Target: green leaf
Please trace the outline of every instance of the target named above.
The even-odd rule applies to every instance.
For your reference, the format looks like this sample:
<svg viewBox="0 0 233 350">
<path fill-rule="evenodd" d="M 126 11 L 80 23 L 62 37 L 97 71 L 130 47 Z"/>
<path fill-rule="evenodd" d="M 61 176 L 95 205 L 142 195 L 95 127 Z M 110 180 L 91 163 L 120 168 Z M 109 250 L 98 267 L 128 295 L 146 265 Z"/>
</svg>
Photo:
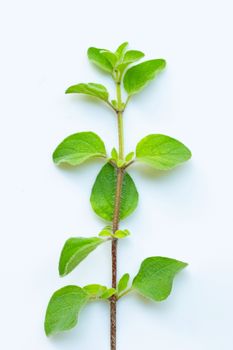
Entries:
<svg viewBox="0 0 233 350">
<path fill-rule="evenodd" d="M 151 257 L 144 260 L 141 265 L 140 269 L 137 275 L 133 281 L 133 288 L 137 290 L 140 294 L 151 299 L 155 301 L 161 301 L 167 298 L 171 292 L 173 280 L 176 274 L 181 270 L 187 266 L 187 263 L 182 262 L 174 259 L 163 257 Z"/>
<path fill-rule="evenodd" d="M 124 77 L 123 81 L 125 89 L 129 95 L 132 95 L 137 93 L 143 89 L 151 80 L 153 80 L 160 71 L 165 68 L 166 63 L 165 60 L 161 59 L 156 59 L 152 60 L 149 60 L 134 66 L 127 71 Z"/>
<path fill-rule="evenodd" d="M 61 253 L 59 264 L 59 272 L 60 276 L 64 276 L 68 274 L 83 260 L 94 250 L 101 244 L 105 242 L 106 241 L 102 239 L 97 237 L 86 238 L 80 237 L 76 237 L 78 238 L 71 238 L 66 241 Z"/>
<path fill-rule="evenodd" d="M 137 50 L 130 50 L 126 52 L 123 59 L 123 63 L 127 63 L 129 64 L 137 61 L 144 57 L 146 55 L 142 52 Z"/>
<path fill-rule="evenodd" d="M 127 154 L 125 158 L 126 161 L 128 162 L 132 160 L 134 156 L 134 152 L 131 152 Z"/>
<path fill-rule="evenodd" d="M 125 51 L 128 45 L 128 42 L 125 42 L 123 43 L 118 47 L 116 51 L 116 55 L 118 56 L 119 60 L 123 57 Z"/>
<path fill-rule="evenodd" d="M 119 239 L 124 238 L 130 235 L 130 234 L 129 230 L 116 230 L 114 234 L 114 237 L 119 238 Z"/>
<path fill-rule="evenodd" d="M 106 151 L 104 143 L 98 135 L 92 132 L 81 132 L 69 136 L 62 141 L 55 150 L 53 154 L 53 161 L 57 164 L 66 163 L 75 166 L 80 164 L 84 162 L 89 159 L 94 158 L 106 157 Z"/>
<path fill-rule="evenodd" d="M 103 295 L 103 293 L 107 291 L 107 287 L 97 284 L 91 284 L 84 287 L 83 286 L 83 290 L 89 295 L 89 297 L 94 299 L 94 298 L 98 299 L 99 298 Z"/>
<path fill-rule="evenodd" d="M 118 294 L 119 294 L 124 291 L 127 287 L 129 282 L 130 277 L 131 276 L 127 273 L 123 275 L 119 281 L 118 284 L 117 290 Z"/>
<path fill-rule="evenodd" d="M 103 51 L 101 52 L 104 57 L 109 61 L 112 67 L 115 67 L 116 64 L 118 59 L 117 55 L 111 52 L 111 51 L 105 50 L 107 51 Z"/>
<path fill-rule="evenodd" d="M 88 57 L 91 62 L 92 62 L 100 68 L 105 71 L 111 73 L 112 71 L 112 66 L 108 59 L 102 54 L 104 52 L 108 50 L 98 48 L 90 47 L 87 52 Z"/>
<path fill-rule="evenodd" d="M 88 95 L 93 96 L 105 101 L 108 101 L 109 94 L 107 90 L 103 85 L 94 83 L 90 83 L 84 84 L 86 83 L 79 83 L 81 84 L 74 85 L 69 87 L 66 91 L 67 94 L 72 93 L 79 93 Z"/>
<path fill-rule="evenodd" d="M 142 139 L 137 145 L 136 152 L 136 156 L 139 161 L 146 163 L 157 169 L 163 170 L 167 170 L 175 167 L 191 158 L 191 153 L 189 149 L 183 144 L 179 141 L 171 137 L 159 134 L 151 134 Z"/>
<path fill-rule="evenodd" d="M 118 160 L 118 153 L 116 149 L 117 148 L 113 148 L 111 152 L 111 158 L 116 161 Z"/>
<path fill-rule="evenodd" d="M 71 329 L 77 324 L 78 318 L 79 313 L 82 307 L 86 304 L 88 300 L 88 296 L 86 292 L 80 287 L 71 285 L 60 289 L 53 294 L 49 302 L 46 313 L 44 326 L 45 330 L 47 336 Z"/>
<path fill-rule="evenodd" d="M 108 162 L 100 171 L 93 186 L 90 200 L 92 207 L 96 214 L 100 216 L 100 217 L 109 221 L 112 221 L 114 212 L 117 175 L 117 169 L 110 164 Z M 136 209 L 138 201 L 138 193 L 134 183 L 132 179 L 129 174 L 125 171 L 123 180 L 121 201 L 120 210 L 120 219 L 124 219 L 129 215 Z"/>
<path fill-rule="evenodd" d="M 102 293 L 101 299 L 108 299 L 116 293 L 116 289 L 112 288 L 107 289 L 103 294 Z"/>
</svg>

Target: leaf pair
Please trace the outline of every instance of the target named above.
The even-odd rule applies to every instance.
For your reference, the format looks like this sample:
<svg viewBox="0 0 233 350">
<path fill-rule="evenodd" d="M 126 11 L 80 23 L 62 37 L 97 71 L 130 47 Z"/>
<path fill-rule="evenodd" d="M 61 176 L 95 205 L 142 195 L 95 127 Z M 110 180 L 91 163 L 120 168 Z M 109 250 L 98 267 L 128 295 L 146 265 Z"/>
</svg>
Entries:
<svg viewBox="0 0 233 350">
<path fill-rule="evenodd" d="M 82 288 L 77 286 L 67 286 L 60 289 L 53 294 L 49 302 L 46 313 L 45 322 L 45 330 L 47 335 L 49 335 L 73 328 L 77 323 L 79 314 L 81 310 L 89 301 L 97 299 L 108 299 L 116 293 L 120 298 L 121 295 L 126 289 L 128 285 L 130 276 L 126 272 L 118 282 L 117 291 L 113 288 L 109 288 L 96 284 L 88 285 Z M 187 264 L 177 260 L 164 257 L 151 257 L 144 260 L 142 263 L 138 273 L 133 281 L 131 289 L 140 293 L 141 295 L 154 301 L 161 301 L 167 298 L 171 292 L 174 276 L 181 270 L 187 266 Z"/>
</svg>

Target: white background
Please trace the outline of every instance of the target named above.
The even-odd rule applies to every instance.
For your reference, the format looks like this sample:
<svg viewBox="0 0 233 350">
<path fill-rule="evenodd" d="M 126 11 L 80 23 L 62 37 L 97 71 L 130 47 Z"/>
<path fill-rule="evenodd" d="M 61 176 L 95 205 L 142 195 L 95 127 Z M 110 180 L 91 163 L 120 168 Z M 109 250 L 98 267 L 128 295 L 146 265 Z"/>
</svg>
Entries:
<svg viewBox="0 0 233 350">
<path fill-rule="evenodd" d="M 109 151 L 117 142 L 115 118 L 110 109 L 101 103 L 79 96 L 66 96 L 63 91 L 70 85 L 80 82 L 98 82 L 106 85 L 114 98 L 113 83 L 87 61 L 86 51 L 89 46 L 103 47 L 114 50 L 122 41 L 129 40 L 130 48 L 143 50 L 149 58 L 166 58 L 167 69 L 159 78 L 131 101 L 125 114 L 126 152 L 131 151 L 142 137 L 150 133 L 163 133 L 181 139 L 194 153 L 191 161 L 173 171 L 162 175 L 138 166 L 133 166 L 130 172 L 136 183 L 140 194 L 140 201 L 136 212 L 122 224 L 132 232 L 132 237 L 119 243 L 119 275 L 128 272 L 134 277 L 144 257 L 156 255 L 168 256 L 189 262 L 189 267 L 176 278 L 172 295 L 165 302 L 154 304 L 132 294 L 121 300 L 118 307 L 118 350 L 134 349 L 187 350 L 227 350 L 233 347 L 232 324 L 233 296 L 232 181 L 232 147 L 233 105 L 232 101 L 233 59 L 232 39 L 233 23 L 232 2 L 228 0 L 112 1 L 7 0 L 1 2 L 0 110 L 1 120 L 1 224 L 1 289 L 0 308 L 1 328 L 0 347 L 5 350 L 69 350 L 84 349 L 109 350 L 109 312 L 107 303 L 90 304 L 81 313 L 78 326 L 70 332 L 48 339 L 43 334 L 43 319 L 48 300 L 53 291 L 67 284 L 110 283 L 110 245 L 101 246 L 92 254 L 70 275 L 62 279 L 58 278 L 57 265 L 60 251 L 66 239 L 74 235 L 91 236 L 97 234 L 104 224 L 91 210 L 89 202 L 90 189 L 101 166 L 101 161 L 86 164 L 74 170 L 57 169 L 51 161 L 52 151 L 63 138 L 74 132 L 92 130 L 103 138 Z"/>
</svg>

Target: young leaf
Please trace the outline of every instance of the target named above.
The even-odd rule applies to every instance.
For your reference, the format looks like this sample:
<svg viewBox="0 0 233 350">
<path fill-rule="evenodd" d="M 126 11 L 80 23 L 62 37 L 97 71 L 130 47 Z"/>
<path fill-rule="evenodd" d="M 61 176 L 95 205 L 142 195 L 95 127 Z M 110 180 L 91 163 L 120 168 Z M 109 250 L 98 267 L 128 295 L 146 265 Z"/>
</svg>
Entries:
<svg viewBox="0 0 233 350">
<path fill-rule="evenodd" d="M 104 143 L 98 135 L 92 132 L 81 132 L 69 136 L 62 141 L 55 150 L 53 154 L 53 161 L 57 164 L 66 163 L 75 166 L 80 164 L 84 162 L 89 159 L 93 158 L 106 157 L 106 151 Z"/>
<path fill-rule="evenodd" d="M 117 148 L 113 148 L 111 152 L 111 156 L 113 160 L 117 161 L 118 159 L 118 153 L 116 149 Z"/>
<path fill-rule="evenodd" d="M 163 257 L 151 257 L 144 260 L 141 265 L 140 269 L 133 281 L 133 288 L 137 290 L 142 295 L 151 299 L 155 301 L 161 301 L 167 298 L 171 292 L 173 280 L 176 274 L 181 270 L 187 266 L 187 263 L 182 262 L 174 259 Z"/>
<path fill-rule="evenodd" d="M 108 50 L 98 48 L 90 47 L 87 52 L 87 53 L 89 60 L 99 67 L 103 70 L 110 73 L 112 72 L 112 66 L 108 59 L 103 55 L 103 52 L 105 52 Z"/>
<path fill-rule="evenodd" d="M 70 285 L 72 286 L 67 286 L 56 291 L 52 296 L 49 302 L 46 313 L 44 326 L 45 330 L 47 336 L 71 329 L 77 324 L 78 318 L 79 313 L 82 307 L 87 303 L 88 299 L 88 294 L 80 287 Z"/>
<path fill-rule="evenodd" d="M 107 289 L 101 296 L 101 299 L 108 299 L 116 293 L 116 289 L 112 288 Z"/>
<path fill-rule="evenodd" d="M 122 43 L 117 49 L 116 52 L 115 52 L 119 59 L 120 60 L 121 60 L 128 45 L 128 42 L 126 42 Z"/>
<path fill-rule="evenodd" d="M 93 186 L 90 200 L 93 209 L 97 215 L 104 219 L 108 221 L 112 221 L 114 212 L 117 175 L 117 169 L 107 162 L 103 167 L 99 173 Z M 124 219 L 129 215 L 136 209 L 138 201 L 138 193 L 134 183 L 132 179 L 129 174 L 125 171 L 123 180 L 121 201 L 120 208 L 120 219 Z"/>
<path fill-rule="evenodd" d="M 118 283 L 117 290 L 118 294 L 119 294 L 125 290 L 127 288 L 130 277 L 131 276 L 127 273 L 125 274 L 121 277 L 121 278 Z"/>
<path fill-rule="evenodd" d="M 125 158 L 126 161 L 128 162 L 132 160 L 134 156 L 134 152 L 131 152 L 127 154 Z"/>
<path fill-rule="evenodd" d="M 151 134 L 142 139 L 137 145 L 136 150 L 136 156 L 139 161 L 146 163 L 157 169 L 163 170 L 167 170 L 173 168 L 182 163 L 186 161 L 191 158 L 191 153 L 189 149 L 183 144 L 177 140 L 168 136 L 163 135 L 159 134 Z"/>
<path fill-rule="evenodd" d="M 109 94 L 107 90 L 103 85 L 94 83 L 90 83 L 84 84 L 86 83 L 82 83 L 75 85 L 71 86 L 66 90 L 66 94 L 73 93 L 79 93 L 88 95 L 93 96 L 105 101 L 108 101 Z"/>
<path fill-rule="evenodd" d="M 95 237 L 87 238 L 79 237 L 77 238 L 71 238 L 66 241 L 64 246 L 62 250 L 59 262 L 59 272 L 60 276 L 64 276 L 68 274 L 83 260 L 94 250 L 101 244 L 105 242 L 103 239 Z"/>
<path fill-rule="evenodd" d="M 152 60 L 146 61 L 130 68 L 126 73 L 123 80 L 125 90 L 126 90 L 129 95 L 132 95 L 137 93 L 143 89 L 151 80 L 153 80 L 160 71 L 165 68 L 166 63 L 165 60 L 161 59 L 156 59 Z"/>
<path fill-rule="evenodd" d="M 90 298 L 95 299 L 100 298 L 107 289 L 107 287 L 97 284 L 91 284 L 84 287 L 83 288 L 84 291 L 88 294 Z"/>
<path fill-rule="evenodd" d="M 129 230 L 118 230 L 114 233 L 114 237 L 119 238 L 119 239 L 124 238 L 130 235 L 130 234 Z"/>
<path fill-rule="evenodd" d="M 126 52 L 123 59 L 123 63 L 127 63 L 129 64 L 137 61 L 144 57 L 146 55 L 143 52 L 135 50 L 130 50 Z"/>
<path fill-rule="evenodd" d="M 107 50 L 106 51 L 102 51 L 101 53 L 110 63 L 112 67 L 116 67 L 115 66 L 117 62 L 118 58 L 116 55 L 116 54 L 113 53 Z"/>
</svg>

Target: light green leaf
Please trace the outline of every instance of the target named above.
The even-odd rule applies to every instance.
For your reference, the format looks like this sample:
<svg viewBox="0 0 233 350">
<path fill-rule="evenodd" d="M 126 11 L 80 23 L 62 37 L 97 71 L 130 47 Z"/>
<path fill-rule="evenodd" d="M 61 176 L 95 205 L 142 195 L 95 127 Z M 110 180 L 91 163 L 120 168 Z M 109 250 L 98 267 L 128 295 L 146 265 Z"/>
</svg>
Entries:
<svg viewBox="0 0 233 350">
<path fill-rule="evenodd" d="M 129 95 L 132 95 L 137 93 L 143 89 L 150 81 L 154 79 L 159 72 L 165 68 L 166 64 L 165 60 L 161 59 L 156 59 L 152 60 L 149 60 L 134 66 L 127 71 L 124 77 L 123 81 L 125 89 Z"/>
<path fill-rule="evenodd" d="M 129 64 L 137 61 L 144 57 L 146 55 L 142 52 L 137 50 L 130 50 L 126 52 L 123 59 L 123 63 L 127 63 Z"/>
<path fill-rule="evenodd" d="M 134 152 L 131 152 L 127 154 L 125 158 L 126 161 L 128 162 L 132 160 L 134 156 Z"/>
<path fill-rule="evenodd" d="M 123 275 L 119 281 L 118 284 L 117 290 L 118 294 L 119 294 L 124 291 L 127 287 L 129 282 L 130 277 L 131 276 L 127 273 Z"/>
<path fill-rule="evenodd" d="M 128 42 L 125 42 L 123 43 L 118 47 L 116 51 L 116 55 L 118 56 L 119 60 L 123 57 L 125 51 L 128 45 Z"/>
<path fill-rule="evenodd" d="M 83 290 L 88 294 L 90 298 L 96 299 L 100 298 L 103 294 L 103 293 L 107 291 L 107 287 L 97 284 L 91 284 L 84 287 L 83 286 Z"/>
<path fill-rule="evenodd" d="M 115 67 L 116 64 L 118 59 L 117 55 L 111 52 L 112 51 L 105 50 L 107 51 L 102 51 L 101 53 L 110 63 L 112 67 Z"/>
<path fill-rule="evenodd" d="M 175 167 L 191 158 L 191 153 L 189 149 L 183 144 L 179 141 L 171 137 L 159 134 L 151 134 L 142 139 L 137 145 L 136 152 L 136 156 L 139 161 L 146 163 L 157 169 L 163 170 L 167 170 Z"/>
<path fill-rule="evenodd" d="M 155 301 L 161 301 L 167 298 L 171 292 L 173 280 L 176 274 L 181 270 L 187 266 L 187 263 L 182 262 L 174 259 L 163 257 L 151 257 L 144 260 L 141 265 L 140 269 L 137 275 L 133 281 L 133 288 L 137 290 L 140 294 L 151 299 Z"/>
<path fill-rule="evenodd" d="M 76 237 L 78 238 L 71 238 L 66 241 L 61 253 L 59 264 L 59 272 L 60 276 L 64 276 L 68 274 L 83 260 L 94 250 L 101 244 L 105 242 L 106 241 L 102 239 L 97 237 L 86 238 L 80 237 Z"/>
<path fill-rule="evenodd" d="M 84 84 L 86 83 L 79 83 L 81 84 L 74 85 L 68 88 L 66 91 L 67 94 L 72 93 L 79 93 L 88 95 L 93 96 L 105 101 L 108 101 L 109 94 L 107 90 L 103 85 L 94 83 L 90 83 Z"/>
<path fill-rule="evenodd" d="M 103 51 L 107 51 L 108 50 L 97 48 L 92 47 L 88 49 L 87 53 L 89 60 L 103 70 L 110 73 L 112 72 L 112 66 L 108 59 L 102 54 Z"/>
<path fill-rule="evenodd" d="M 93 209 L 97 215 L 104 219 L 108 221 L 112 221 L 114 212 L 115 200 L 116 187 L 117 175 L 117 169 L 110 164 L 108 162 L 100 171 L 93 186 L 90 200 Z M 120 219 L 124 219 L 129 215 L 136 209 L 138 201 L 138 193 L 134 183 L 132 179 L 129 174 L 125 171 L 123 180 L 121 201 L 120 210 Z"/>
<path fill-rule="evenodd" d="M 108 299 L 116 293 L 116 289 L 112 288 L 107 289 L 101 296 L 101 299 Z"/>
<path fill-rule="evenodd" d="M 56 164 L 66 163 L 75 166 L 80 164 L 84 162 L 89 159 L 94 158 L 106 157 L 106 151 L 104 143 L 98 135 L 92 132 L 81 132 L 69 136 L 62 141 L 55 150 L 53 154 L 53 159 Z"/>
<path fill-rule="evenodd" d="M 117 148 L 113 148 L 111 152 L 111 158 L 116 161 L 118 160 L 118 153 L 116 149 Z"/>
<path fill-rule="evenodd" d="M 80 287 L 71 285 L 60 289 L 53 294 L 49 302 L 46 313 L 44 326 L 45 330 L 47 336 L 71 329 L 77 324 L 78 318 L 79 313 L 82 307 L 87 303 L 88 299 L 88 294 Z"/>
<path fill-rule="evenodd" d="M 114 234 L 114 237 L 119 238 L 119 239 L 124 238 L 130 235 L 130 234 L 129 230 L 116 230 Z"/>
</svg>

